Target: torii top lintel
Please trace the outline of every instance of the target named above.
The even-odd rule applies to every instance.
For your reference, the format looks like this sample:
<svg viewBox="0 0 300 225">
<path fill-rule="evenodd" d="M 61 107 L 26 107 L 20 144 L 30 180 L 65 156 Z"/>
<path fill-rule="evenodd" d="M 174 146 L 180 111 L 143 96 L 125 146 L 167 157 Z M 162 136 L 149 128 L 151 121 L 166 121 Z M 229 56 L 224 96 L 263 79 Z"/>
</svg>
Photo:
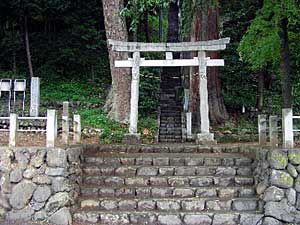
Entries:
<svg viewBox="0 0 300 225">
<path fill-rule="evenodd" d="M 113 51 L 122 52 L 177 52 L 200 51 L 215 51 L 222 50 L 226 49 L 226 45 L 230 42 L 230 38 L 222 38 L 224 39 L 206 41 L 194 42 L 189 42 L 167 43 L 150 43 L 134 42 L 130 42 L 118 41 L 109 39 L 108 41 L 111 46 Z"/>
</svg>

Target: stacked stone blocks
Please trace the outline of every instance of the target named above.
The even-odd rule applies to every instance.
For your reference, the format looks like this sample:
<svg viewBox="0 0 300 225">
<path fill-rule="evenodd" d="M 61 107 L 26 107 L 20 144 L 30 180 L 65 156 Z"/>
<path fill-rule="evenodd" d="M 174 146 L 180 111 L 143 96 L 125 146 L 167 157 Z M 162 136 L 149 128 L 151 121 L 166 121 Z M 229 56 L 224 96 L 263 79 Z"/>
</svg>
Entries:
<svg viewBox="0 0 300 225">
<path fill-rule="evenodd" d="M 300 224 L 300 149 L 276 149 L 274 150 L 264 150 L 258 151 L 258 164 L 255 172 L 257 187 L 257 191 L 264 203 L 264 212 L 265 216 L 263 225 L 269 225 L 296 224 Z"/>
<path fill-rule="evenodd" d="M 48 148 L 0 148 L 0 216 L 6 220 L 20 220 L 24 221 L 31 220 L 49 221 L 55 224 L 72 224 L 72 218 L 70 210 L 74 204 L 79 192 L 81 180 L 81 168 L 82 147 L 68 148 L 70 149 Z"/>
</svg>

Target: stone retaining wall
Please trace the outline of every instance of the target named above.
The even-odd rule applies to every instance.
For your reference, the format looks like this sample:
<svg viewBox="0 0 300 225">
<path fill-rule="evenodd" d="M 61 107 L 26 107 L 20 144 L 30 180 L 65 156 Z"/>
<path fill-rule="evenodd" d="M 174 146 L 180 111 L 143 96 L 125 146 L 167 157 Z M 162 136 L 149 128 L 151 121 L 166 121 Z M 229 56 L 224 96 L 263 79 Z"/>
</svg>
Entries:
<svg viewBox="0 0 300 225">
<path fill-rule="evenodd" d="M 0 147 L 0 219 L 6 216 L 6 220 L 45 220 L 57 224 L 71 224 L 72 219 L 70 209 L 74 204 L 80 190 L 81 176 L 81 164 L 83 151 L 82 147 L 72 147 L 67 149 L 51 148 L 16 148 Z"/>
<path fill-rule="evenodd" d="M 263 225 L 274 225 L 291 224 L 300 225 L 300 149 L 295 149 L 291 150 L 287 149 L 276 149 L 272 150 L 264 149 L 256 149 L 257 163 L 255 171 L 255 176 L 257 187 L 256 189 L 259 196 L 264 202 L 264 216 L 265 214 Z"/>
</svg>

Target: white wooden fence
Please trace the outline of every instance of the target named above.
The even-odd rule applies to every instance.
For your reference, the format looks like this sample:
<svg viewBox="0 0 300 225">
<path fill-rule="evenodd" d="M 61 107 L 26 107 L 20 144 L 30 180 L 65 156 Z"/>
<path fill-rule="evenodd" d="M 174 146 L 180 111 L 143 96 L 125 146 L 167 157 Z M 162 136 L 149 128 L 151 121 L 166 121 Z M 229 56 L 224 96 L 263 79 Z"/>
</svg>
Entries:
<svg viewBox="0 0 300 225">
<path fill-rule="evenodd" d="M 0 129 L 0 132 L 9 132 L 9 147 L 15 147 L 17 143 L 17 132 L 46 132 L 46 147 L 55 147 L 55 142 L 57 138 L 58 132 L 58 118 L 56 110 L 47 110 L 47 117 L 18 117 L 18 115 L 13 113 L 10 114 L 10 117 L 0 117 L 1 120 L 9 120 L 9 129 Z M 68 103 L 64 103 L 64 107 L 62 119 L 62 139 L 64 144 L 69 144 L 69 137 L 70 129 L 69 122 L 70 120 L 68 114 L 65 113 L 69 111 L 67 110 Z M 42 120 L 46 121 L 46 130 L 40 129 L 31 129 L 29 130 L 19 129 L 19 122 L 23 120 Z M 80 143 L 81 137 L 81 124 L 80 115 L 74 115 L 73 122 L 73 130 L 74 136 L 73 134 L 74 143 L 76 144 Z"/>
<path fill-rule="evenodd" d="M 270 145 L 273 147 L 278 146 L 279 142 L 278 136 L 279 138 L 280 127 L 282 132 L 282 146 L 285 148 L 294 148 L 294 140 L 295 134 L 296 132 L 300 132 L 300 129 L 295 129 L 294 126 L 294 120 L 299 119 L 300 119 L 300 116 L 297 116 L 293 115 L 293 110 L 290 108 L 285 108 L 287 109 L 282 109 L 282 119 L 281 119 L 277 116 L 270 116 L 269 119 L 269 127 L 267 121 L 267 116 L 265 115 L 259 115 L 258 118 L 259 143 L 259 144 L 263 146 L 267 144 L 267 133 L 269 133 L 269 135 Z M 281 127 L 279 125 L 280 119 L 281 121 Z"/>
</svg>

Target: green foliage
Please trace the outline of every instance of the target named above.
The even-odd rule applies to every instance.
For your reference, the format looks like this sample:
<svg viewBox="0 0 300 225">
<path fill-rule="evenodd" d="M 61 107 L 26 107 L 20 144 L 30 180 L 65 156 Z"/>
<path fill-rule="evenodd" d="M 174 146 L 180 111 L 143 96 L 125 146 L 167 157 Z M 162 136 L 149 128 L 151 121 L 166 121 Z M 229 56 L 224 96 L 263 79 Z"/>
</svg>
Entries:
<svg viewBox="0 0 300 225">
<path fill-rule="evenodd" d="M 243 105 L 248 108 L 255 106 L 256 102 L 256 97 L 255 93 L 257 89 L 256 75 L 251 72 L 244 63 L 240 61 L 237 52 L 237 44 L 231 44 L 228 48 L 224 53 L 224 58 L 226 62 L 226 67 L 222 68 L 222 72 L 223 76 L 221 77 L 222 85 L 222 92 L 225 102 L 225 103 L 230 111 L 240 111 Z M 238 81 L 239 85 L 236 85 Z"/>
<path fill-rule="evenodd" d="M 251 64 L 252 69 L 256 71 L 260 69 L 269 65 L 273 67 L 278 69 L 280 58 L 280 39 L 279 35 L 281 31 L 279 25 L 281 19 L 285 17 L 289 19 L 290 25 L 299 23 L 299 7 L 295 0 L 278 0 L 274 1 L 270 0 L 265 0 L 262 9 L 258 11 L 257 15 L 251 24 L 248 31 L 244 36 L 240 44 L 239 50 L 241 54 L 243 59 Z"/>
<path fill-rule="evenodd" d="M 144 115 L 148 115 L 154 113 L 157 109 L 159 105 L 160 80 L 159 71 L 158 71 L 154 69 L 144 69 L 141 71 L 140 86 L 140 101 L 139 108 L 140 112 Z"/>
<path fill-rule="evenodd" d="M 75 1 L 65 0 L 52 0 L 48 1 L 44 0 L 14 0 L 12 1 L 7 1 L 0 5 L 0 12 L 4 12 L 4 15 L 1 14 L 0 27 L 0 58 L 5 60 L 0 60 L 0 70 L 12 70 L 13 61 L 15 56 L 17 71 L 23 72 L 27 71 L 27 64 L 25 50 L 22 41 L 24 23 L 23 18 L 26 14 L 28 20 L 30 46 L 35 77 L 36 75 L 46 79 L 50 75 L 59 75 L 60 78 L 79 78 L 81 74 L 87 77 L 106 77 L 109 82 L 110 78 L 109 65 L 105 37 L 103 18 L 101 17 L 102 5 L 100 0 Z"/>
<path fill-rule="evenodd" d="M 228 121 L 222 125 L 217 128 L 217 131 L 215 131 L 216 136 L 216 140 L 221 143 L 245 142 L 256 142 L 258 137 L 257 134 L 257 121 L 250 118 L 246 115 L 235 119 L 237 120 L 232 119 Z"/>
<path fill-rule="evenodd" d="M 157 7 L 162 7 L 166 8 L 168 5 L 168 1 L 166 0 L 129 0 L 126 6 L 122 11 L 121 13 L 122 15 L 130 20 L 130 25 L 129 30 L 132 31 L 136 32 L 140 22 L 141 22 L 145 12 L 149 12 L 156 13 Z"/>
<path fill-rule="evenodd" d="M 100 142 L 106 144 L 117 143 L 121 143 L 123 138 L 124 134 L 128 133 L 128 126 L 124 124 L 121 124 L 109 119 L 105 113 L 101 110 L 97 109 L 80 109 L 75 112 L 81 114 L 82 123 L 84 127 L 91 127 L 96 128 L 101 130 L 100 137 Z M 141 134 L 142 141 L 145 143 L 152 143 L 157 132 L 157 121 L 154 115 L 147 117 L 140 117 L 139 119 L 138 130 Z"/>
<path fill-rule="evenodd" d="M 138 131 L 141 135 L 142 141 L 145 143 L 153 143 L 155 138 L 156 133 L 157 135 L 158 130 L 157 115 L 153 114 L 146 117 L 140 117 L 139 120 L 138 127 Z"/>
<path fill-rule="evenodd" d="M 124 133 L 128 132 L 126 126 L 122 126 L 122 125 L 112 120 L 110 120 L 104 112 L 98 109 L 79 109 L 81 110 L 77 110 L 77 111 L 81 116 L 83 126 L 87 127 L 91 127 L 101 129 L 100 139 L 100 143 L 101 142 L 105 144 L 115 143 L 119 143 L 122 141 Z"/>
<path fill-rule="evenodd" d="M 101 104 L 103 99 L 101 99 L 98 93 L 103 91 L 101 87 L 94 86 L 90 84 L 77 81 L 71 81 L 49 82 L 43 81 L 41 87 L 41 102 L 57 102 L 68 101 L 86 103 Z"/>
<path fill-rule="evenodd" d="M 223 14 L 222 17 L 224 21 L 222 25 L 222 37 L 231 37 L 231 42 L 225 51 L 222 52 L 222 58 L 224 58 L 226 66 L 221 69 L 222 94 L 224 98 L 227 109 L 231 112 L 240 112 L 243 105 L 247 108 L 255 107 L 256 103 L 256 97 L 255 93 L 257 92 L 257 77 L 245 62 L 241 61 L 237 50 L 241 39 L 244 33 L 247 29 L 255 15 L 256 11 L 260 7 L 259 0 L 255 1 L 251 0 L 239 1 L 236 0 L 226 1 L 225 0 L 220 2 Z"/>
</svg>

